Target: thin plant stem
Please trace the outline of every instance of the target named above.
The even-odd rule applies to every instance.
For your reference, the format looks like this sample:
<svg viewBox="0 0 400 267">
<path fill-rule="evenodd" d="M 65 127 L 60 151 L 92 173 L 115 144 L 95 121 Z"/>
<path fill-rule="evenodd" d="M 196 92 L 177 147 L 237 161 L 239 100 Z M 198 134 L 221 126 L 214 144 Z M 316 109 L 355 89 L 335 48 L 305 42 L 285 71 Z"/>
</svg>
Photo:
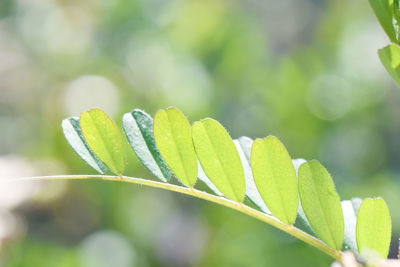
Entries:
<svg viewBox="0 0 400 267">
<path fill-rule="evenodd" d="M 120 182 L 125 182 L 143 185 L 155 188 L 158 188 L 176 192 L 188 195 L 202 199 L 222 205 L 238 211 L 275 227 L 295 237 L 316 248 L 335 259 L 341 262 L 341 252 L 331 248 L 320 240 L 309 234 L 297 228 L 292 225 L 288 225 L 280 221 L 274 217 L 247 206 L 241 203 L 235 202 L 226 198 L 213 195 L 206 192 L 191 188 L 156 181 L 139 178 L 123 176 L 93 175 L 62 175 L 58 176 L 43 176 L 19 178 L 11 180 L 12 181 L 50 180 L 102 180 Z"/>
</svg>

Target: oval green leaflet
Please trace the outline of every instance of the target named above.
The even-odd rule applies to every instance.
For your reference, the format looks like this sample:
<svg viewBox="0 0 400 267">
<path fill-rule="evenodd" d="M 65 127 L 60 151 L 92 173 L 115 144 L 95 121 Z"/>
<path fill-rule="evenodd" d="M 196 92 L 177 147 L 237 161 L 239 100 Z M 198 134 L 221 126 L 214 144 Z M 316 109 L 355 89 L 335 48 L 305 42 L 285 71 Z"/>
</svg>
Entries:
<svg viewBox="0 0 400 267">
<path fill-rule="evenodd" d="M 317 161 L 313 160 L 302 164 L 299 169 L 298 179 L 300 198 L 304 212 L 311 226 L 320 239 L 333 249 L 340 250 L 342 246 L 344 235 L 344 224 L 343 213 L 340 200 L 330 175 L 326 169 Z"/>
<path fill-rule="evenodd" d="M 386 258 L 388 254 L 391 238 L 391 219 L 388 207 L 382 198 L 367 198 L 362 202 L 357 215 L 356 237 L 358 249 L 362 257 L 363 256 L 368 256 L 368 253 L 372 253 L 376 252 L 381 258 Z"/>
<path fill-rule="evenodd" d="M 128 113 L 124 114 L 122 119 L 124 131 L 131 146 L 138 158 L 142 163 L 151 173 L 164 182 L 170 180 L 172 174 L 162 157 L 156 145 L 153 132 L 153 119 L 145 112 L 139 109 L 135 109 Z"/>
<path fill-rule="evenodd" d="M 394 8 L 393 4 L 393 0 L 368 0 L 368 1 L 374 12 L 379 22 L 391 41 L 395 43 L 397 42 L 395 26 L 393 22 L 393 15 L 395 11 Z"/>
<path fill-rule="evenodd" d="M 192 129 L 193 141 L 197 156 L 204 171 L 213 184 L 228 198 L 241 203 L 244 199 L 245 193 L 245 181 L 244 172 L 240 158 L 235 146 L 230 136 L 222 125 L 217 121 L 211 118 L 207 118 L 194 123 Z"/>
<path fill-rule="evenodd" d="M 83 136 L 89 146 L 95 155 L 114 173 L 118 175 L 121 175 L 125 167 L 125 151 L 123 138 L 116 124 L 106 113 L 99 109 L 95 108 L 81 114 L 80 119 L 80 124 Z"/>
<path fill-rule="evenodd" d="M 181 111 L 174 107 L 170 107 L 170 108 L 159 110 L 154 117 L 153 128 L 155 141 L 159 151 L 167 165 L 178 179 L 185 185 L 191 187 L 194 185 L 197 177 L 198 169 L 198 165 L 196 155 L 193 146 L 191 131 L 191 127 L 187 119 Z"/>
<path fill-rule="evenodd" d="M 381 61 L 385 68 L 392 78 L 397 84 L 399 87 L 400 85 L 400 46 L 396 44 L 391 44 L 379 50 L 378 49 L 378 54 Z"/>
<path fill-rule="evenodd" d="M 273 215 L 286 224 L 292 225 L 296 219 L 299 200 L 298 199 L 297 179 L 295 170 L 290 156 L 283 144 L 275 136 L 269 136 L 263 139 L 256 139 L 253 143 L 251 151 L 251 164 L 254 180 L 257 188 L 266 205 Z"/>
</svg>

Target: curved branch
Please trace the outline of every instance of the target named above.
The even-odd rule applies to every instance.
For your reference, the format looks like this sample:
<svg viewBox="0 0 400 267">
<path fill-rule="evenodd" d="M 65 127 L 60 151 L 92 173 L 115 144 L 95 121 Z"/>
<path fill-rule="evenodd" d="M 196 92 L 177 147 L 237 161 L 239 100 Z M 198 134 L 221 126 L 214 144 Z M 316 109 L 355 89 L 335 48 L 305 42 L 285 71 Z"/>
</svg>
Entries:
<svg viewBox="0 0 400 267">
<path fill-rule="evenodd" d="M 297 228 L 296 227 L 285 224 L 274 217 L 249 207 L 243 204 L 221 197 L 191 188 L 156 181 L 124 176 L 92 175 L 61 175 L 59 176 L 43 176 L 19 178 L 10 181 L 48 180 L 100 180 L 125 182 L 149 186 L 150 187 L 163 189 L 188 195 L 202 199 L 222 205 L 238 211 L 252 217 L 271 225 L 295 237 L 316 248 L 335 259 L 341 261 L 341 252 L 333 249 L 328 246 L 320 240 Z"/>
</svg>

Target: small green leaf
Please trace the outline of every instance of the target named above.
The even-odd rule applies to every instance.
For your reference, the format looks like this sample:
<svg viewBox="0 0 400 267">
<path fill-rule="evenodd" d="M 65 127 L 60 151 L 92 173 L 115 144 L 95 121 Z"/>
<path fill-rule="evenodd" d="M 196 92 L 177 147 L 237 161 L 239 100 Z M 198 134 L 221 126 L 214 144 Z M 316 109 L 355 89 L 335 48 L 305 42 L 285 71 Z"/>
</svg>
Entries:
<svg viewBox="0 0 400 267">
<path fill-rule="evenodd" d="M 388 254 L 391 238 L 391 220 L 389 210 L 385 202 L 382 198 L 368 198 L 363 201 L 359 209 L 357 217 L 356 238 L 359 251 L 361 255 L 367 254 L 369 249 L 378 252 L 382 258 L 386 258 Z"/>
<path fill-rule="evenodd" d="M 118 175 L 122 174 L 125 166 L 125 154 L 123 137 L 117 126 L 114 122 L 106 113 L 99 109 L 95 108 L 81 114 L 80 119 L 80 124 L 83 135 L 87 143 L 96 156 L 114 173 Z"/>
<path fill-rule="evenodd" d="M 393 0 L 368 0 L 370 5 L 372 8 L 379 22 L 391 41 L 395 43 L 397 42 L 395 29 L 393 25 Z"/>
<path fill-rule="evenodd" d="M 335 189 L 335 187 L 330 175 L 326 169 L 317 161 L 313 160 L 313 161 L 303 163 L 299 169 L 299 190 L 301 203 L 308 221 L 319 238 L 329 246 L 339 251 L 342 246 L 344 234 L 344 227 L 343 214 L 340 199 Z"/>
<path fill-rule="evenodd" d="M 274 216 L 275 216 L 284 223 L 292 225 L 295 221 L 299 202 L 298 197 L 298 193 L 296 173 L 289 154 L 283 144 L 274 136 L 269 136 L 263 139 L 256 139 L 253 143 L 251 154 L 251 164 L 254 180 L 258 190 L 265 203 Z"/>
<path fill-rule="evenodd" d="M 197 177 L 198 169 L 198 164 L 192 141 L 191 128 L 187 119 L 181 111 L 173 107 L 171 107 L 166 109 L 160 110 L 155 114 L 153 129 L 156 144 L 163 158 L 176 177 L 184 184 L 190 187 L 194 185 Z"/>
<path fill-rule="evenodd" d="M 70 117 L 62 121 L 62 127 L 65 137 L 70 145 L 81 158 L 97 171 L 102 174 L 106 173 L 108 169 L 95 155 L 90 148 L 83 137 L 79 122 L 79 117 Z"/>
<path fill-rule="evenodd" d="M 207 176 L 214 184 L 226 197 L 238 202 L 242 202 L 245 194 L 245 181 L 243 168 L 241 164 L 240 158 L 232 139 L 224 128 L 218 121 L 208 118 L 194 123 L 192 129 L 193 141 L 198 158 L 203 169 Z"/>
<path fill-rule="evenodd" d="M 344 237 L 343 244 L 344 250 L 353 250 L 351 251 L 356 252 L 358 251 L 357 247 L 356 238 L 356 228 L 357 216 L 358 210 L 362 201 L 360 198 L 354 198 L 350 200 L 345 200 L 341 202 L 344 218 Z"/>
<path fill-rule="evenodd" d="M 250 159 L 251 149 L 253 141 L 250 137 L 242 136 L 235 140 L 234 141 L 235 145 L 240 157 L 244 171 L 245 177 L 246 191 L 246 195 L 249 200 L 262 211 L 268 214 L 272 214 L 271 213 L 265 204 L 258 191 L 255 184 L 250 164 Z"/>
<path fill-rule="evenodd" d="M 124 131 L 131 146 L 138 158 L 147 169 L 154 175 L 161 180 L 165 182 L 170 180 L 172 174 L 159 152 L 154 139 L 153 130 L 153 119 L 145 112 L 139 109 L 134 109 L 132 112 L 124 114 L 122 119 Z"/>
<path fill-rule="evenodd" d="M 381 61 L 385 68 L 392 78 L 397 84 L 399 87 L 400 85 L 400 47 L 396 44 L 391 44 L 379 50 L 378 49 L 378 54 Z"/>
</svg>

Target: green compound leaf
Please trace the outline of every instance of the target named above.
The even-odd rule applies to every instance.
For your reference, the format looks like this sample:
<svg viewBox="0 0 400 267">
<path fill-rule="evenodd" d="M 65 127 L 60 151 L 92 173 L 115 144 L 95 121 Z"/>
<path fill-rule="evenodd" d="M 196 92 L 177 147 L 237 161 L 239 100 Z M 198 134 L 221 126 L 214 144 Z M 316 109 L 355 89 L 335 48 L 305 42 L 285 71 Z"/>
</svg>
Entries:
<svg viewBox="0 0 400 267">
<path fill-rule="evenodd" d="M 153 119 L 145 112 L 139 109 L 135 109 L 129 113 L 124 114 L 122 119 L 124 131 L 131 146 L 138 158 L 147 169 L 154 175 L 161 180 L 165 182 L 170 180 L 172 174 L 162 157 L 156 145 L 153 133 Z"/>
<path fill-rule="evenodd" d="M 114 121 L 104 112 L 102 110 L 95 108 L 81 114 L 80 119 L 80 124 L 83 135 L 87 143 L 96 156 L 114 173 L 121 176 L 125 166 L 125 154 L 124 143 L 122 135 Z"/>
<path fill-rule="evenodd" d="M 193 124 L 192 129 L 193 141 L 196 152 L 201 165 L 205 173 L 214 185 L 228 198 L 238 202 L 242 202 L 245 195 L 245 181 L 244 172 L 239 155 L 231 138 L 223 126 L 217 121 L 213 119 L 207 118 Z"/>
<path fill-rule="evenodd" d="M 97 171 L 102 174 L 106 173 L 108 169 L 95 155 L 86 142 L 82 134 L 78 117 L 70 117 L 62 121 L 62 127 L 65 137 L 70 145 L 79 156 L 87 163 L 93 168 Z"/>
<path fill-rule="evenodd" d="M 378 54 L 381 61 L 385 68 L 392 78 L 397 84 L 399 87 L 400 85 L 400 47 L 396 44 L 391 44 L 379 50 L 378 49 Z"/>
<path fill-rule="evenodd" d="M 284 223 L 291 225 L 295 222 L 296 218 L 299 200 L 298 199 L 298 193 L 296 173 L 290 156 L 283 144 L 274 136 L 269 136 L 263 139 L 256 139 L 253 143 L 251 154 L 251 164 L 254 180 L 258 190 L 265 203 L 274 216 L 275 216 Z"/>
<path fill-rule="evenodd" d="M 391 220 L 389 210 L 385 202 L 382 198 L 367 198 L 362 203 L 359 209 L 357 220 L 356 234 L 357 244 L 360 254 L 363 255 L 367 254 L 369 250 L 376 251 L 383 258 L 387 257 L 389 249 L 391 237 Z"/>
<path fill-rule="evenodd" d="M 369 200 L 365 201 L 359 214 L 360 220 L 355 217 L 362 200 L 340 201 L 328 172 L 317 161 L 307 162 L 302 159 L 291 160 L 289 154 L 276 137 L 270 137 L 255 141 L 245 136 L 233 141 L 221 124 L 209 118 L 195 123 L 191 131 L 189 123 L 183 114 L 174 107 L 158 112 L 154 121 L 143 111 L 136 109 L 124 115 L 123 126 L 128 139 L 138 157 L 146 167 L 162 180 L 167 181 L 167 177 L 172 177 L 171 169 L 163 159 L 155 144 L 161 140 L 161 147 L 178 159 L 178 172 L 183 170 L 184 175 L 191 174 L 192 179 L 188 184 L 196 184 L 196 175 L 199 180 L 194 190 L 168 183 L 163 183 L 139 178 L 119 176 L 121 181 L 165 189 L 190 195 L 232 208 L 269 224 L 319 249 L 334 258 L 340 260 L 341 253 L 337 251 L 342 242 L 344 250 L 349 249 L 355 251 L 358 247 L 363 256 L 373 249 L 383 257 L 387 255 L 390 242 L 391 226 L 389 212 L 383 200 L 373 199 L 374 205 L 366 204 Z M 102 110 L 95 109 L 82 113 L 81 119 L 74 117 L 65 119 L 61 124 L 67 140 L 79 156 L 99 172 L 104 173 L 109 169 L 120 175 L 124 167 L 125 159 L 123 139 L 115 123 Z M 275 219 L 267 207 L 265 198 L 271 197 L 264 192 L 285 192 L 276 196 L 271 205 L 276 208 L 278 201 L 285 217 L 281 216 L 282 223 Z M 27 179 L 80 179 L 113 180 L 116 176 L 98 175 L 75 175 L 77 176 L 31 177 Z M 293 177 L 293 169 L 297 174 L 300 193 L 300 203 L 298 198 L 299 192 L 294 190 L 297 195 L 297 206 L 293 200 L 288 207 L 282 199 L 287 200 L 292 193 L 291 183 L 297 189 L 297 182 L 290 183 L 287 177 Z M 297 214 L 296 227 L 288 227 L 292 220 L 285 212 L 292 208 Z M 265 214 L 257 213 L 252 206 L 247 206 L 248 201 L 241 205 L 230 200 L 242 201 L 245 196 Z M 184 162 L 188 157 L 186 148 L 191 148 L 193 156 L 190 169 Z M 316 236 L 310 225 L 325 243 L 305 233 L 305 231 Z M 158 141 L 152 134 L 158 129 Z M 255 177 L 261 177 L 258 184 Z M 209 176 L 202 170 L 203 165 Z M 215 194 L 208 190 L 205 186 L 209 187 Z M 199 153 L 199 162 L 195 154 Z M 344 242 L 339 241 L 341 236 Z"/>
<path fill-rule="evenodd" d="M 258 191 L 255 184 L 250 164 L 250 159 L 251 149 L 253 142 L 251 138 L 244 136 L 234 140 L 235 145 L 240 157 L 244 171 L 245 177 L 246 191 L 246 195 L 249 200 L 262 211 L 268 214 L 272 214 L 271 213 L 265 204 Z"/>
<path fill-rule="evenodd" d="M 368 0 L 370 5 L 372 8 L 379 22 L 391 41 L 392 42 L 396 43 L 397 42 L 395 29 L 393 25 L 393 0 Z"/>
<path fill-rule="evenodd" d="M 346 250 L 353 250 L 351 251 L 356 252 L 358 251 L 357 247 L 356 238 L 356 230 L 357 214 L 362 201 L 360 198 L 354 198 L 350 200 L 345 200 L 341 202 L 344 218 L 344 232 L 343 249 Z"/>
<path fill-rule="evenodd" d="M 185 185 L 191 187 L 194 185 L 197 177 L 198 169 L 198 165 L 196 155 L 193 146 L 191 131 L 191 127 L 187 119 L 181 111 L 173 107 L 160 110 L 155 114 L 153 129 L 156 144 L 164 160 L 177 178 Z"/>
<path fill-rule="evenodd" d="M 301 203 L 305 214 L 310 224 L 317 235 L 329 246 L 339 251 L 342 246 L 344 235 L 344 222 L 340 199 L 335 189 L 335 187 L 330 175 L 326 169 L 317 161 L 313 160 L 302 164 L 299 169 L 299 190 Z"/>
</svg>

